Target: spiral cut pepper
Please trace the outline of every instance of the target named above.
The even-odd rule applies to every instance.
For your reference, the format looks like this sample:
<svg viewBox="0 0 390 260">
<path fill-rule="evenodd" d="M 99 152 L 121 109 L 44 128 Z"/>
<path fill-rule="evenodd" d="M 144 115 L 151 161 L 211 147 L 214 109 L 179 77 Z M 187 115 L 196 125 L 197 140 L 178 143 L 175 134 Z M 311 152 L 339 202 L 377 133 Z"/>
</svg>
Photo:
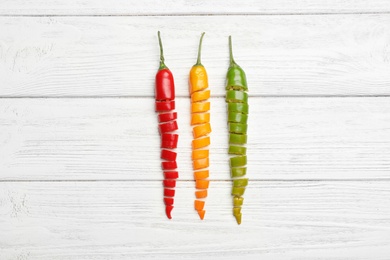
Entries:
<svg viewBox="0 0 390 260">
<path fill-rule="evenodd" d="M 247 133 L 247 126 L 248 112 L 249 112 L 246 75 L 242 68 L 235 62 L 233 57 L 231 36 L 229 36 L 230 65 L 228 69 L 226 81 L 226 98 L 228 113 L 229 143 L 229 148 L 228 153 L 231 155 L 230 160 L 230 171 L 233 182 L 232 192 L 233 200 L 233 214 L 238 224 L 241 224 L 242 215 L 241 210 L 244 200 L 243 195 L 248 184 L 248 178 L 245 178 L 247 167 L 246 169 L 247 159 L 246 153 Z"/>
<path fill-rule="evenodd" d="M 204 207 L 207 194 L 207 190 L 209 186 L 209 169 L 208 171 L 209 163 L 209 151 L 208 147 L 210 143 L 210 139 L 209 134 L 211 133 L 210 116 L 209 109 L 210 111 L 210 103 L 208 100 L 210 97 L 210 90 L 208 90 L 208 78 L 207 73 L 204 67 L 201 63 L 201 50 L 203 37 L 205 33 L 202 33 L 199 44 L 198 55 L 196 64 L 191 68 L 189 78 L 189 89 L 191 97 L 191 122 L 193 134 L 192 149 L 192 156 L 195 184 L 196 182 L 196 188 L 194 206 L 199 215 L 200 219 L 204 219 L 205 212 Z"/>
<path fill-rule="evenodd" d="M 161 139 L 161 159 L 163 160 L 161 164 L 164 175 L 163 185 L 164 187 L 164 201 L 166 209 L 166 214 L 169 219 L 171 219 L 171 212 L 173 208 L 176 182 L 178 175 L 176 159 L 177 153 L 173 150 L 177 148 L 178 138 L 178 134 L 174 133 L 178 128 L 176 120 L 178 113 L 174 112 L 175 106 L 175 94 L 174 79 L 172 73 L 164 63 L 164 59 L 162 43 L 160 35 L 158 31 L 158 35 L 160 50 L 160 64 L 159 69 L 156 75 L 155 94 L 155 109 L 158 114 L 159 128 Z"/>
</svg>

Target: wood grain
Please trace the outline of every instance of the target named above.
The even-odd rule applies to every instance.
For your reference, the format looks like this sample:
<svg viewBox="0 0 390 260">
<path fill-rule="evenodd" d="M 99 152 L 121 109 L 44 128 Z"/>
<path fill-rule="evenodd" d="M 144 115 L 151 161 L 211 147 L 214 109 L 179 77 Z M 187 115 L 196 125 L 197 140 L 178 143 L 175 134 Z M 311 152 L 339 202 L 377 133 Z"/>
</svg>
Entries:
<svg viewBox="0 0 390 260">
<path fill-rule="evenodd" d="M 200 14 L 215 15 L 244 14 L 300 14 L 315 13 L 319 14 L 328 13 L 332 14 L 347 13 L 361 13 L 384 12 L 390 12 L 390 5 L 388 1 L 384 0 L 373 0 L 369 1 L 361 0 L 326 0 L 328 1 L 314 0 L 309 1 L 301 0 L 292 1 L 286 0 L 264 0 L 262 1 L 250 0 L 239 2 L 231 0 L 220 1 L 214 0 L 183 1 L 177 0 L 166 0 L 162 2 L 155 0 L 142 1 L 130 0 L 102 1 L 104 0 L 59 0 L 55 1 L 39 0 L 2 0 L 0 4 L 0 15 L 162 15 L 196 15 Z"/>
<path fill-rule="evenodd" d="M 356 15 L 254 16 L 197 16 L 105 17 L 0 17 L 0 59 L 1 97 L 43 97 L 153 96 L 154 78 L 159 62 L 156 32 L 161 29 L 167 64 L 174 73 L 179 97 L 187 95 L 189 69 L 195 62 L 198 40 L 201 32 L 206 31 L 203 50 L 203 62 L 208 71 L 210 83 L 214 96 L 222 96 L 226 70 L 228 66 L 228 35 L 233 35 L 235 58 L 246 71 L 251 95 L 259 96 L 341 96 L 390 95 L 390 72 L 390 14 L 377 14 L 373 15 Z"/>
<path fill-rule="evenodd" d="M 390 186 L 388 181 L 360 182 L 251 182 L 245 196 L 244 217 L 242 226 L 236 225 L 231 214 L 230 182 L 211 182 L 210 196 L 207 201 L 206 219 L 201 223 L 193 209 L 193 182 L 178 182 L 176 205 L 171 222 L 165 218 L 161 196 L 162 190 L 160 182 L 153 181 L 129 182 L 53 182 L 49 183 L 33 182 L 0 183 L 0 228 L 2 232 L 0 239 L 0 259 L 36 259 L 43 260 L 72 259 L 200 259 L 252 259 L 257 258 L 274 260 L 305 259 L 387 259 L 390 252 Z"/>
<path fill-rule="evenodd" d="M 154 98 L 105 98 L 103 99 L 2 99 L 0 106 L 0 179 L 5 180 L 162 180 L 159 160 L 160 144 L 157 126 L 157 117 L 154 111 Z M 388 179 L 390 168 L 390 136 L 388 132 L 390 127 L 390 98 L 253 98 L 249 100 L 250 106 L 248 152 L 248 170 L 250 179 Z M 211 98 L 212 144 L 210 148 L 211 179 L 225 180 L 229 178 L 227 147 L 226 106 L 223 98 Z M 190 102 L 188 98 L 178 98 L 177 105 L 179 130 L 178 165 L 182 180 L 192 180 L 191 159 L 191 133 L 189 111 Z"/>
</svg>

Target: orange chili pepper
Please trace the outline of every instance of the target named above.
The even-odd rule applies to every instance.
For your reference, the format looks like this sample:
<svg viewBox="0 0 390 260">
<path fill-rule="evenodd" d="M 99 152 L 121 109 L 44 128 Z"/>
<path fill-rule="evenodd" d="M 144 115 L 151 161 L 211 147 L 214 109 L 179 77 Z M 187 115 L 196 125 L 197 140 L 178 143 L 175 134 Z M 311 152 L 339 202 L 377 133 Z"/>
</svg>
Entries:
<svg viewBox="0 0 390 260">
<path fill-rule="evenodd" d="M 204 207 L 205 203 L 205 199 L 207 196 L 207 191 L 209 184 L 209 180 L 206 179 L 209 177 L 209 170 L 206 169 L 209 167 L 209 151 L 206 147 L 210 144 L 210 137 L 208 136 L 211 132 L 210 117 L 210 102 L 206 101 L 210 98 L 210 91 L 208 88 L 208 78 L 206 70 L 201 63 L 201 50 L 204 33 L 202 33 L 199 44 L 198 55 L 196 64 L 191 69 L 189 75 L 189 89 L 191 97 L 191 111 L 192 115 L 191 120 L 191 125 L 195 125 L 193 128 L 193 135 L 194 139 L 192 142 L 192 146 L 193 150 L 192 155 L 194 174 L 194 178 L 196 181 L 196 190 L 195 194 L 197 198 L 194 203 L 195 210 L 198 212 L 199 217 L 203 220 L 205 213 Z M 200 171 L 194 171 L 196 170 L 202 170 Z"/>
</svg>

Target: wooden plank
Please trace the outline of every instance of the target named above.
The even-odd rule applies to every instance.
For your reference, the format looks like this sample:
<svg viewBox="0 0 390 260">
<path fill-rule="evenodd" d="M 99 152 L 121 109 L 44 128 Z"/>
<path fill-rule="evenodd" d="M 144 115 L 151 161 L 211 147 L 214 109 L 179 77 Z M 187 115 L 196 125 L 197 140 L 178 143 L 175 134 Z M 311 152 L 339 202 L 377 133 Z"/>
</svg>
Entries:
<svg viewBox="0 0 390 260">
<path fill-rule="evenodd" d="M 38 259 L 43 260 L 76 259 L 232 259 L 237 257 L 248 259 L 256 258 L 277 260 L 294 259 L 387 259 L 390 252 L 390 186 L 388 181 L 364 182 L 251 182 L 246 192 L 242 226 L 237 226 L 231 214 L 230 182 L 212 182 L 206 206 L 207 211 L 205 220 L 201 223 L 193 209 L 193 182 L 178 182 L 176 205 L 171 222 L 165 218 L 160 194 L 162 190 L 160 182 L 144 182 L 36 182 L 0 183 L 0 228 L 2 232 L 0 239 L 0 259 Z"/>
<path fill-rule="evenodd" d="M 303 0 L 292 1 L 284 0 L 264 0 L 262 1 L 250 0 L 238 3 L 232 0 L 218 1 L 214 0 L 210 1 L 202 0 L 193 2 L 189 1 L 171 0 L 167 0 L 163 2 L 155 0 L 142 1 L 130 0 L 117 0 L 114 2 L 99 0 L 62 0 L 58 1 L 36 0 L 3 0 L 0 5 L 0 15 L 162 15 L 170 15 L 174 14 L 179 15 L 188 15 L 205 14 L 210 15 L 233 14 L 287 14 L 328 13 L 332 14 L 345 13 L 390 12 L 390 6 L 387 0 L 375 0 L 371 1 L 357 0 L 343 0 L 345 1 L 331 0 L 324 1 L 318 0 L 307 1 Z"/>
<path fill-rule="evenodd" d="M 102 99 L 2 99 L 0 106 L 0 179 L 8 180 L 161 180 L 159 137 L 157 126 L 157 117 L 154 111 L 154 100 L 150 98 L 106 98 Z M 248 160 L 249 178 L 258 180 L 272 179 L 388 179 L 390 167 L 390 136 L 388 132 L 390 125 L 390 98 L 258 98 L 252 97 L 250 101 Z M 223 98 L 212 98 L 211 122 L 212 126 L 211 165 L 212 179 L 224 180 L 229 179 L 227 148 L 226 105 Z M 177 103 L 179 131 L 178 164 L 182 180 L 192 180 L 190 153 L 192 136 L 189 124 L 189 98 L 178 98 Z"/>
<path fill-rule="evenodd" d="M 179 97 L 188 95 L 188 73 L 195 60 L 200 32 L 206 31 L 203 52 L 203 62 L 208 70 L 210 83 L 214 96 L 222 96 L 228 62 L 228 35 L 233 35 L 236 60 L 246 71 L 251 94 L 259 96 L 284 96 L 390 95 L 390 74 L 388 70 L 390 63 L 390 15 L 324 15 L 296 16 L 220 16 L 134 17 L 0 17 L 0 77 L 2 81 L 0 91 L 1 97 L 74 96 L 153 96 L 154 76 L 158 67 L 159 53 L 156 34 L 157 30 L 162 30 L 167 65 L 174 73 Z"/>
</svg>

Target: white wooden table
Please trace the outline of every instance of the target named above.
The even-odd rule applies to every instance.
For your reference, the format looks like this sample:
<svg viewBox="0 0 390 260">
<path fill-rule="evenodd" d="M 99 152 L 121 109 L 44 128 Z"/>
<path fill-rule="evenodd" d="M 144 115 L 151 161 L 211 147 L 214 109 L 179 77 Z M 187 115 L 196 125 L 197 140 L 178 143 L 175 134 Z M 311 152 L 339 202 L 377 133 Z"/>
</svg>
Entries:
<svg viewBox="0 0 390 260">
<path fill-rule="evenodd" d="M 390 2 L 385 0 L 304 1 L 271 0 L 263 1 L 198 1 L 72 0 L 1 0 L 0 7 L 0 260 L 115 259 L 259 259 L 265 260 L 390 259 Z M 228 166 L 224 83 L 228 62 L 228 35 L 233 35 L 235 58 L 247 73 L 250 95 L 248 185 L 243 212 L 243 225 L 237 226 L 232 215 Z M 188 71 L 195 62 L 199 36 L 202 31 L 206 32 L 203 49 L 203 62 L 207 69 L 212 93 L 211 180 L 205 221 L 200 221 L 193 207 L 194 192 L 190 156 L 191 130 L 189 124 Z M 159 137 L 154 109 L 154 79 L 158 66 L 158 45 L 156 33 L 161 30 L 167 64 L 175 75 L 180 133 L 178 162 L 180 174 L 172 220 L 167 220 L 164 214 L 159 153 Z"/>
</svg>

